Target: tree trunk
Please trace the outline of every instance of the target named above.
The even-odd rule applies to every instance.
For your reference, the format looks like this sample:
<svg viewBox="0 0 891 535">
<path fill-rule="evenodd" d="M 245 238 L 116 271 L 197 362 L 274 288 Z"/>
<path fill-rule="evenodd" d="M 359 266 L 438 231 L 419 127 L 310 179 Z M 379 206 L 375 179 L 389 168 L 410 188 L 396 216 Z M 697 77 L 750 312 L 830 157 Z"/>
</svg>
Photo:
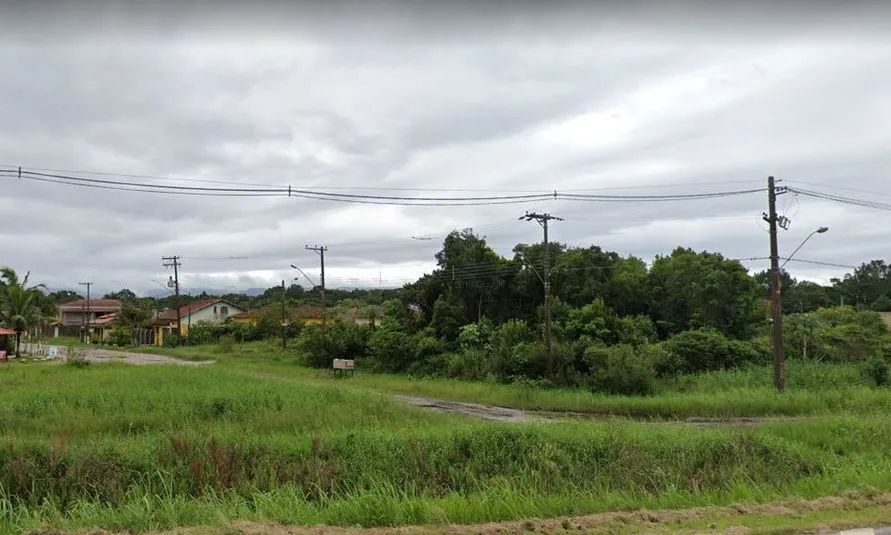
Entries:
<svg viewBox="0 0 891 535">
<path fill-rule="evenodd" d="M 16 358 L 20 358 L 20 345 L 21 331 L 17 330 L 16 333 L 16 343 L 15 352 Z"/>
</svg>

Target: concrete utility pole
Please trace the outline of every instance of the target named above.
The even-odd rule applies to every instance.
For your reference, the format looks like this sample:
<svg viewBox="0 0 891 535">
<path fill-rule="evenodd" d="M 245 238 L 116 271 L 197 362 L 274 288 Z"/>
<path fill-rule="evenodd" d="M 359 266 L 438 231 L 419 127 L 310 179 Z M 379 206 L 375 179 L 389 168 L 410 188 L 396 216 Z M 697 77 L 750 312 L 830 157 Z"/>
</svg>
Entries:
<svg viewBox="0 0 891 535">
<path fill-rule="evenodd" d="M 180 289 L 178 277 L 178 269 L 181 265 L 179 256 L 172 256 L 168 257 L 162 257 L 162 265 L 166 268 L 173 267 L 174 271 L 174 275 L 172 279 L 175 291 L 175 306 L 177 322 L 177 341 L 182 335 L 182 326 L 180 310 Z"/>
<path fill-rule="evenodd" d="M 773 364 L 773 372 L 774 386 L 778 392 L 783 392 L 785 387 L 785 376 L 784 363 L 785 359 L 783 333 L 782 298 L 778 245 L 778 227 L 787 229 L 789 220 L 776 214 L 776 199 L 778 195 L 786 192 L 786 187 L 776 188 L 774 176 L 769 176 L 768 181 L 768 213 L 763 214 L 763 219 L 769 224 L 771 269 L 770 273 L 771 289 Z"/>
<path fill-rule="evenodd" d="M 312 246 L 306 245 L 305 249 L 314 251 L 319 254 L 321 265 L 320 288 L 320 295 L 322 310 L 322 322 L 324 326 L 326 323 L 326 308 L 325 285 L 325 261 L 324 263 L 325 253 L 328 249 L 324 246 Z"/>
<path fill-rule="evenodd" d="M 90 331 L 91 325 L 91 303 L 90 290 L 93 283 L 91 282 L 79 282 L 79 285 L 87 287 L 86 313 L 85 317 L 82 321 L 82 329 L 84 329 L 83 341 L 86 342 L 91 341 Z M 82 307 L 82 317 L 84 308 Z"/>
<path fill-rule="evenodd" d="M 543 230 L 543 241 L 544 245 L 543 258 L 543 266 L 544 276 L 543 280 L 545 296 L 545 340 L 547 359 L 547 372 L 549 377 L 553 377 L 553 369 L 554 365 L 553 361 L 552 344 L 552 316 L 550 271 L 548 222 L 552 220 L 562 221 L 564 219 L 548 214 L 528 213 L 524 216 L 518 219 L 528 221 L 534 220 L 540 224 Z"/>
</svg>

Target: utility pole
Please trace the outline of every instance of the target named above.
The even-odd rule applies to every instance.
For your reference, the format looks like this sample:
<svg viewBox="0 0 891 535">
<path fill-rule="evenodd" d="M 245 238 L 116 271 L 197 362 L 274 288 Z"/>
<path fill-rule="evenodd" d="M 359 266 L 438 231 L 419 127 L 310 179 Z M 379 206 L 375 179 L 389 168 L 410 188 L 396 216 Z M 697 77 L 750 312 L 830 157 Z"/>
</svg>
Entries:
<svg viewBox="0 0 891 535">
<path fill-rule="evenodd" d="M 83 326 L 85 323 L 85 337 L 84 342 L 88 342 L 91 341 L 91 335 L 90 331 L 91 325 L 91 303 L 90 290 L 93 283 L 91 282 L 79 282 L 79 285 L 87 287 L 86 313 L 85 320 L 81 322 Z M 82 315 L 83 313 L 83 306 L 82 308 Z"/>
<path fill-rule="evenodd" d="M 530 221 L 534 220 L 539 223 L 543 230 L 543 241 L 544 245 L 543 260 L 544 279 L 543 280 L 545 296 L 545 342 L 547 358 L 547 372 L 549 377 L 553 377 L 554 366 L 552 348 L 552 303 L 550 273 L 549 244 L 549 221 L 554 220 L 562 221 L 563 219 L 549 214 L 529 213 L 527 212 L 525 216 L 518 218 L 521 220 Z"/>
<path fill-rule="evenodd" d="M 286 334 L 285 311 L 286 306 L 285 302 L 286 296 L 286 291 L 285 282 L 286 281 L 282 280 L 281 289 L 282 287 L 281 310 L 281 326 L 282 348 L 284 351 L 286 348 Z"/>
<path fill-rule="evenodd" d="M 179 256 L 171 256 L 169 257 L 162 257 L 163 267 L 168 268 L 172 266 L 174 270 L 173 283 L 175 291 L 175 306 L 177 322 L 177 341 L 182 335 L 182 326 L 180 310 L 180 289 L 178 277 L 178 269 L 181 265 Z"/>
<path fill-rule="evenodd" d="M 328 249 L 324 246 L 312 246 L 306 245 L 304 249 L 315 251 L 320 257 L 321 266 L 320 287 L 320 295 L 322 310 L 322 321 L 323 325 L 326 325 L 326 308 L 325 285 L 325 261 L 324 263 L 325 253 Z"/>
<path fill-rule="evenodd" d="M 788 226 L 789 220 L 783 216 L 778 216 L 776 209 L 776 199 L 778 195 L 786 192 L 786 187 L 776 188 L 774 176 L 769 176 L 768 181 L 768 213 L 763 215 L 763 219 L 769 224 L 771 269 L 770 273 L 771 287 L 773 364 L 774 386 L 778 392 L 783 392 L 785 387 L 784 352 L 782 302 L 782 294 L 779 261 L 778 244 L 778 227 L 785 230 Z"/>
</svg>

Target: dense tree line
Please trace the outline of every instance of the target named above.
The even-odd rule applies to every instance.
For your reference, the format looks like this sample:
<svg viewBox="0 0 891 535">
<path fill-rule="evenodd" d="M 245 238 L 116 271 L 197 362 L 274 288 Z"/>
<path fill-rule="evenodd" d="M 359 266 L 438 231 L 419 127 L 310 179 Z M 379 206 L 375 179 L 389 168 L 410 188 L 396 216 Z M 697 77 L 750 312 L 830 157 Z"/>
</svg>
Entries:
<svg viewBox="0 0 891 535">
<path fill-rule="evenodd" d="M 654 378 L 769 361 L 769 278 L 766 271 L 753 276 L 738 262 L 716 253 L 679 247 L 647 264 L 642 259 L 602 250 L 599 246 L 571 247 L 564 244 L 517 244 L 508 258 L 500 255 L 471 230 L 450 232 L 436 256 L 436 269 L 402 288 L 383 290 L 326 290 L 332 324 L 302 328 L 289 311 L 287 334 L 308 364 L 328 367 L 332 358 L 357 358 L 363 366 L 384 371 L 512 381 L 519 380 L 588 386 L 618 392 L 647 392 Z M 869 360 L 891 354 L 886 328 L 877 312 L 891 311 L 891 267 L 876 259 L 825 286 L 781 274 L 789 356 L 827 360 Z M 281 337 L 280 302 L 288 307 L 319 302 L 320 288 L 274 286 L 258 296 L 235 294 L 220 296 L 242 308 L 263 310 L 257 325 L 193 326 L 192 343 L 205 343 L 227 338 L 246 340 Z M 5 314 L 4 323 L 26 327 L 55 312 L 56 304 L 82 297 L 70 291 L 47 293 L 26 286 L 11 272 L 0 279 L 4 303 L 14 303 L 20 286 L 30 298 L 27 314 Z M 156 311 L 174 307 L 173 296 L 158 298 L 139 297 L 126 289 L 105 295 L 125 302 L 117 335 L 123 342 Z M 553 341 L 549 352 L 543 343 L 545 256 L 551 269 Z M 346 311 L 375 319 L 370 327 L 350 323 Z M 217 296 L 181 295 L 180 304 Z"/>
</svg>

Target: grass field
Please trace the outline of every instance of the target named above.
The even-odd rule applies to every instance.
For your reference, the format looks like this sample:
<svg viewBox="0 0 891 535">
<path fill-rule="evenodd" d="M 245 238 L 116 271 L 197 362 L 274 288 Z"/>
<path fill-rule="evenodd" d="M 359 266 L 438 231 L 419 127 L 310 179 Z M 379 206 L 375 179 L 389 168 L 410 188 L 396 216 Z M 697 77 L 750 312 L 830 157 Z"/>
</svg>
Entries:
<svg viewBox="0 0 891 535">
<path fill-rule="evenodd" d="M 887 390 L 868 388 L 853 367 L 810 367 L 824 386 L 796 385 L 790 364 L 791 392 L 779 397 L 760 386 L 760 370 L 689 379 L 652 398 L 611 398 L 570 391 L 542 391 L 537 399 L 528 397 L 529 389 L 504 385 L 422 380 L 360 373 L 344 380 L 294 366 L 293 357 L 257 343 L 221 356 L 212 348 L 182 348 L 176 352 L 194 359 L 213 357 L 218 363 L 200 368 L 109 364 L 81 367 L 43 363 L 10 363 L 0 368 L 0 530 L 101 528 L 142 532 L 197 525 L 227 526 L 235 521 L 375 526 L 502 521 L 535 517 L 544 518 L 642 508 L 673 509 L 891 490 L 891 453 L 885 444 L 891 433 Z M 695 409 L 740 414 L 753 409 L 768 414 L 785 405 L 790 413 L 821 414 L 820 419 L 765 424 L 756 428 L 706 428 L 619 420 L 530 424 L 487 423 L 464 417 L 431 413 L 392 400 L 391 391 L 540 407 L 622 411 L 630 407 L 650 407 L 653 415 L 695 414 Z M 734 392 L 761 393 L 762 401 L 734 398 Z"/>
<path fill-rule="evenodd" d="M 359 373 L 350 380 L 350 385 L 376 391 L 423 396 L 437 399 L 467 401 L 526 409 L 550 411 L 571 411 L 596 414 L 612 414 L 645 418 L 780 416 L 891 413 L 891 389 L 871 387 L 859 365 L 806 362 L 791 360 L 787 362 L 787 392 L 778 396 L 772 386 L 771 369 L 768 365 L 739 370 L 715 372 L 663 381 L 657 395 L 645 397 L 613 396 L 569 389 L 545 389 L 534 386 L 413 377 L 398 375 Z M 294 365 L 296 358 L 293 353 L 285 353 L 274 343 L 241 344 L 232 354 L 221 354 L 216 346 L 187 347 L 174 349 L 149 348 L 142 351 L 171 355 L 190 360 L 218 360 L 223 367 L 233 366 L 241 368 L 248 364 L 255 370 L 264 370 L 278 377 L 312 381 L 320 373 Z"/>
</svg>

